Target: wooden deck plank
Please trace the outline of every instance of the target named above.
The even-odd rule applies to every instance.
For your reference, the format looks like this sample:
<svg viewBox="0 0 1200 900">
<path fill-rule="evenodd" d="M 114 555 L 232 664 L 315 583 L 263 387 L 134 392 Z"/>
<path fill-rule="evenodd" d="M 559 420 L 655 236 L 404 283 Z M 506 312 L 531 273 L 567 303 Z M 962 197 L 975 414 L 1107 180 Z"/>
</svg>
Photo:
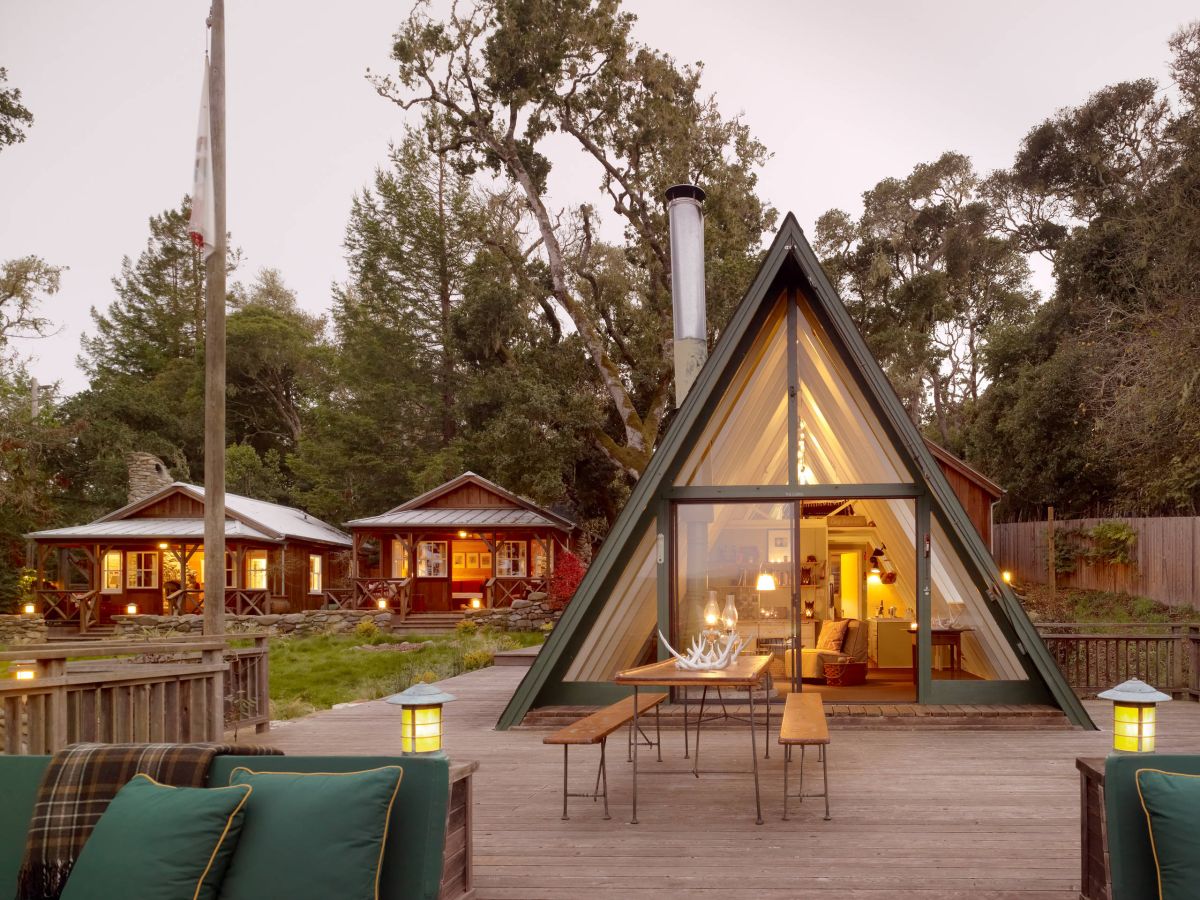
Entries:
<svg viewBox="0 0 1200 900">
<path fill-rule="evenodd" d="M 685 771 L 682 732 L 663 711 L 663 764 L 643 752 L 639 775 L 639 826 L 629 825 L 630 769 L 621 751 L 610 754 L 608 778 L 613 821 L 603 821 L 598 807 L 580 803 L 569 822 L 561 822 L 561 750 L 541 742 L 552 727 L 495 732 L 493 725 L 526 669 L 497 666 L 451 678 L 443 685 L 460 699 L 445 706 L 446 745 L 452 759 L 476 759 L 475 875 L 478 900 L 543 900 L 579 897 L 636 900 L 673 896 L 749 900 L 837 896 L 838 900 L 948 900 L 968 897 L 1017 900 L 1077 900 L 1079 880 L 1079 792 L 1074 757 L 1106 755 L 1111 734 L 1040 727 L 1043 716 L 1028 716 L 1028 730 L 986 731 L 989 717 L 970 719 L 962 708 L 939 718 L 967 722 L 956 730 L 924 730 L 931 719 L 914 706 L 913 727 L 879 730 L 831 729 L 829 775 L 835 818 L 825 823 L 815 803 L 796 804 L 790 822 L 781 821 L 782 762 L 773 715 L 770 760 L 760 759 L 765 825 L 755 827 L 753 800 L 746 729 L 705 728 L 702 739 L 703 769 L 738 769 L 740 774 L 664 775 L 655 770 Z M 318 714 L 279 727 L 260 738 L 290 753 L 396 753 L 399 741 L 399 708 L 375 700 Z M 1160 706 L 1158 742 L 1163 752 L 1192 752 L 1200 739 L 1200 704 L 1180 702 Z M 572 772 L 572 790 L 591 790 L 595 767 L 582 765 Z M 1101 728 L 1110 728 L 1108 704 L 1088 704 Z"/>
</svg>

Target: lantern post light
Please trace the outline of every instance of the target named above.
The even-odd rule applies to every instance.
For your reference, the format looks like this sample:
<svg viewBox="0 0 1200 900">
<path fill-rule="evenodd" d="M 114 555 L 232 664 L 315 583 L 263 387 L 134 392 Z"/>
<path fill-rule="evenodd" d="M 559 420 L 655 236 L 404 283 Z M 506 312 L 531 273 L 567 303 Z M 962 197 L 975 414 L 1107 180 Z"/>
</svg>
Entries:
<svg viewBox="0 0 1200 900">
<path fill-rule="evenodd" d="M 15 678 L 20 681 L 27 680 L 35 680 L 37 672 L 35 662 L 19 662 L 14 664 L 13 669 Z"/>
<path fill-rule="evenodd" d="M 1170 696 L 1135 678 L 1127 681 L 1107 691 L 1098 694 L 1099 698 L 1113 701 L 1114 716 L 1113 749 L 1122 752 L 1151 752 L 1155 751 L 1156 731 L 1156 704 L 1172 700 Z"/>
<path fill-rule="evenodd" d="M 23 606 L 23 613 L 30 616 L 35 615 L 36 611 L 36 607 L 35 603 L 31 602 L 26 602 Z"/>
<path fill-rule="evenodd" d="M 473 609 L 482 609 L 482 600 L 477 597 L 470 600 L 470 607 Z"/>
<path fill-rule="evenodd" d="M 381 598 L 376 601 L 377 608 L 381 610 L 385 610 L 389 607 L 386 599 Z"/>
<path fill-rule="evenodd" d="M 387 698 L 387 703 L 401 706 L 401 755 L 434 756 L 445 757 L 442 747 L 443 729 L 443 704 L 455 700 L 454 696 L 431 684 L 417 683 L 402 692 Z"/>
<path fill-rule="evenodd" d="M 126 607 L 126 614 L 132 616 L 138 614 L 138 608 L 136 603 L 129 603 Z"/>
</svg>

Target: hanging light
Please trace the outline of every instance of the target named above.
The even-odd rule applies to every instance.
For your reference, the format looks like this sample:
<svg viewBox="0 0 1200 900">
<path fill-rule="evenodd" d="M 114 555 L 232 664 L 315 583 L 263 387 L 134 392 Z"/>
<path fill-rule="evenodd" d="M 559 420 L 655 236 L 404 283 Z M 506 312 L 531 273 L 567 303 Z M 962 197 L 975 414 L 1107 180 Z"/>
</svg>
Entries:
<svg viewBox="0 0 1200 900">
<path fill-rule="evenodd" d="M 880 574 L 876 571 L 872 571 L 867 578 L 867 583 L 870 585 L 878 585 L 882 584 L 882 580 Z"/>
<path fill-rule="evenodd" d="M 1114 713 L 1113 750 L 1124 752 L 1151 752 L 1155 751 L 1156 727 L 1156 703 L 1171 701 L 1170 697 L 1135 677 L 1107 691 L 1098 694 L 1099 698 L 1113 701 Z"/>
<path fill-rule="evenodd" d="M 756 591 L 774 591 L 777 587 L 775 578 L 773 574 L 769 572 L 760 572 L 757 577 L 756 586 Z"/>
<path fill-rule="evenodd" d="M 443 734 L 443 704 L 457 699 L 431 683 L 417 683 L 402 692 L 387 698 L 387 703 L 401 706 L 401 754 L 406 755 L 445 756 L 442 746 Z"/>
</svg>

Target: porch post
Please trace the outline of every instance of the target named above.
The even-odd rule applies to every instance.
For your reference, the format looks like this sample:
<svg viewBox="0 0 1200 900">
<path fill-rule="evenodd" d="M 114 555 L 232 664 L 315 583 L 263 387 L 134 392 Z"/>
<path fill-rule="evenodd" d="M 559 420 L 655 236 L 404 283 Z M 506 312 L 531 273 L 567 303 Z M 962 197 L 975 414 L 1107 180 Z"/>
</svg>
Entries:
<svg viewBox="0 0 1200 900">
<path fill-rule="evenodd" d="M 355 581 L 359 576 L 359 553 L 361 545 L 361 532 L 354 531 L 352 534 L 352 554 L 350 562 L 350 570 L 349 574 L 352 581 Z"/>
</svg>

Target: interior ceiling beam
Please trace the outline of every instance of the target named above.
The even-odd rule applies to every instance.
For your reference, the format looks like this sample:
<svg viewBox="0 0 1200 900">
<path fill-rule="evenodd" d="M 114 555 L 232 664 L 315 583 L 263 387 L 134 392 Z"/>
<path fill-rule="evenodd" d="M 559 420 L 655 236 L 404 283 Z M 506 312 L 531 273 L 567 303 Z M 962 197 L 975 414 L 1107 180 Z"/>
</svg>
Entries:
<svg viewBox="0 0 1200 900">
<path fill-rule="evenodd" d="M 741 500 L 763 502 L 786 500 L 832 500 L 901 499 L 914 498 L 923 494 L 923 486 L 911 483 L 890 483 L 886 484 L 826 485 L 747 485 L 725 486 L 679 486 L 668 488 L 663 494 L 670 500 L 693 502 Z"/>
</svg>

